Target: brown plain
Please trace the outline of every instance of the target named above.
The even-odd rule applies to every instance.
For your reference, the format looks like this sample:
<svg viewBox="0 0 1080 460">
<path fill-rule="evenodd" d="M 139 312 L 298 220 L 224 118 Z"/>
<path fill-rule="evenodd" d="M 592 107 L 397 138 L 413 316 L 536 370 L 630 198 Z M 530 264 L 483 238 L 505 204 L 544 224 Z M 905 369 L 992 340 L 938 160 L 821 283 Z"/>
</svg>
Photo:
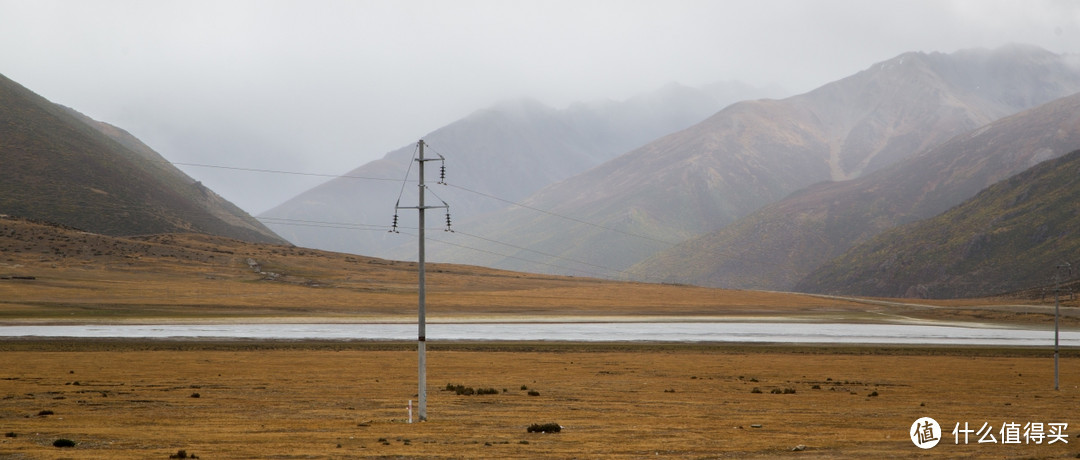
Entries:
<svg viewBox="0 0 1080 460">
<path fill-rule="evenodd" d="M 1053 391 L 1052 357 L 1047 349 L 756 346 L 724 344 L 672 344 L 428 343 L 428 422 L 407 424 L 406 402 L 416 394 L 416 346 L 402 343 L 237 341 L 223 342 L 10 339 L 0 345 L 0 458 L 168 458 L 182 452 L 202 458 L 836 458 L 924 457 L 975 458 L 1064 458 L 1080 453 L 1077 350 L 1064 351 L 1060 391 Z M 414 321 L 416 308 L 415 264 L 281 246 L 254 245 L 196 234 L 113 238 L 0 217 L 0 324 L 304 321 Z M 965 320 L 1047 327 L 1053 302 L 1011 298 L 924 302 L 889 299 L 834 298 L 523 274 L 435 263 L 428 266 L 429 320 L 612 319 L 726 319 L 753 317 L 855 322 Z M 1004 445 L 998 430 L 1006 423 L 1069 423 L 1068 443 Z M 919 450 L 907 436 L 912 423 L 925 415 L 942 423 L 945 439 L 931 451 Z M 992 426 L 997 443 L 954 443 L 950 433 L 955 423 Z M 496 394 L 465 396 L 442 390 L 446 384 L 496 389 Z M 530 424 L 561 424 L 560 433 L 527 433 Z M 1066 327 L 1078 325 L 1072 300 L 1064 310 Z M 76 447 L 54 448 L 56 439 L 71 439 Z"/>
<path fill-rule="evenodd" d="M 1065 360 L 1062 391 L 1052 391 L 1052 361 L 1044 354 L 1003 350 L 961 350 L 645 345 L 506 344 L 502 345 L 432 345 L 428 355 L 428 422 L 407 424 L 407 402 L 416 392 L 416 352 L 391 344 L 303 344 L 35 343 L 8 343 L 0 357 L 0 428 L 11 437 L 0 438 L 0 457 L 47 459 L 75 458 L 166 459 L 182 450 L 205 459 L 238 458 L 831 458 L 935 457 L 950 458 L 1059 458 L 1075 456 L 1080 449 L 1078 370 L 1075 353 Z M 1068 443 L 1004 445 L 998 431 L 1005 422 L 1069 423 Z M 943 442 L 928 452 L 917 448 L 907 436 L 912 422 L 927 415 L 944 425 Z M 978 436 L 956 445 L 950 433 L 955 423 L 968 423 L 978 429 L 985 421 L 993 427 L 997 444 L 977 444 Z M 495 389 L 497 394 L 464 396 L 444 389 L 446 384 Z M 559 434 L 527 433 L 530 424 L 557 423 L 563 427 Z M 56 438 L 76 441 L 74 448 L 53 448 Z"/>
</svg>

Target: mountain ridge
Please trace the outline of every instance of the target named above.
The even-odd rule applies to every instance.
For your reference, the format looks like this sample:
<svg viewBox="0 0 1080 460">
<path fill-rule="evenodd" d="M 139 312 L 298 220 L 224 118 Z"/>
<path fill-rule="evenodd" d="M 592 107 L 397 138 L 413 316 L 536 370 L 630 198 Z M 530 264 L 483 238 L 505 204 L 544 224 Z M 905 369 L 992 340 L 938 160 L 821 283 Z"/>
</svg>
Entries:
<svg viewBox="0 0 1080 460">
<path fill-rule="evenodd" d="M 531 99 L 508 100 L 474 112 L 423 137 L 429 148 L 429 156 L 444 155 L 448 182 L 465 188 L 430 188 L 449 205 L 454 222 L 459 222 L 497 210 L 508 202 L 519 200 L 548 184 L 577 174 L 657 136 L 693 123 L 713 113 L 725 104 L 703 91 L 672 83 L 652 92 L 642 94 L 623 101 L 597 101 L 577 103 L 558 110 Z M 384 257 L 406 258 L 415 253 L 411 240 L 386 233 L 397 201 L 415 200 L 415 187 L 403 189 L 401 184 L 415 151 L 415 143 L 388 153 L 382 158 L 354 168 L 343 177 L 319 185 L 259 215 L 268 225 L 294 243 L 326 249 Z M 354 223 L 362 231 L 327 233 L 323 227 L 309 228 L 292 223 L 296 221 Z M 416 227 L 414 213 L 402 214 L 399 223 L 404 227 Z M 374 177 L 378 180 L 355 180 L 350 177 Z M 361 201 L 342 197 L 364 197 Z"/>
<path fill-rule="evenodd" d="M 604 267 L 615 277 L 646 275 L 649 280 L 668 279 L 662 274 L 625 273 L 629 267 L 690 237 L 715 231 L 805 187 L 830 180 L 869 174 L 911 156 L 916 156 L 953 137 L 1018 110 L 1024 104 L 1080 90 L 1080 72 L 1065 64 L 1065 58 L 1034 47 L 1008 46 L 993 50 L 970 50 L 948 54 L 906 53 L 804 94 L 777 100 L 742 101 L 727 107 L 694 126 L 660 138 L 579 175 L 551 185 L 520 202 L 526 205 L 597 225 L 575 223 L 558 216 L 529 214 L 517 208 L 485 215 L 485 222 L 466 222 L 475 225 L 474 233 L 505 243 L 501 248 L 489 245 L 470 251 L 455 246 L 435 253 L 434 259 L 530 271 L 551 271 L 548 267 L 562 265 L 555 273 L 574 273 L 579 265 L 563 263 L 574 258 L 592 267 Z M 977 88 L 986 83 L 1017 88 L 1003 97 L 989 101 Z M 1008 62 L 1029 62 L 1035 67 L 1021 72 L 1010 70 Z M 961 78 L 970 74 L 981 75 L 981 79 Z M 537 258 L 536 252 L 554 255 Z M 507 252 L 506 246 L 522 248 Z M 1037 92 L 1027 86 L 1042 86 Z"/>
<path fill-rule="evenodd" d="M 93 120 L 72 109 L 53 103 L 0 74 L 0 149 L 3 168 L 0 173 L 0 212 L 63 224 L 98 233 L 120 236 L 138 234 L 184 232 L 210 233 L 260 242 L 280 242 L 284 241 L 256 220 L 171 165 L 150 148 L 120 128 Z"/>
<path fill-rule="evenodd" d="M 667 273 L 667 280 L 704 285 L 778 290 L 815 289 L 798 283 L 816 267 L 842 254 L 853 245 L 892 227 L 935 216 L 997 182 L 1064 153 L 1080 143 L 1080 97 L 1078 93 L 999 120 L 973 131 L 955 137 L 923 154 L 861 178 L 848 181 L 823 183 L 806 188 L 727 227 L 685 242 L 682 246 L 643 262 L 633 269 L 633 273 Z M 706 260 L 709 254 L 724 254 L 714 260 Z"/>
<path fill-rule="evenodd" d="M 1080 201 L 1080 149 L 1058 158 L 1047 160 L 987 188 L 965 201 L 937 216 L 890 229 L 853 247 L 840 256 L 819 267 L 804 278 L 796 288 L 803 291 L 827 293 L 838 292 L 876 296 L 948 298 L 982 296 L 1026 289 L 1047 284 L 1055 277 L 1055 265 L 1067 262 L 1075 264 L 1080 245 L 1080 239 L 1074 230 L 1080 223 L 1077 205 Z"/>
</svg>

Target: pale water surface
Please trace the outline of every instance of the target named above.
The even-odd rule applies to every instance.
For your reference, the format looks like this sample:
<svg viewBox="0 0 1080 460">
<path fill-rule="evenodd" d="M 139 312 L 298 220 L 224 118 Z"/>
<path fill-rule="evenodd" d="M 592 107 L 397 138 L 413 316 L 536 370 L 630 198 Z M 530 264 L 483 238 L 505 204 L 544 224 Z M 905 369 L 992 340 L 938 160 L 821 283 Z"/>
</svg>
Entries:
<svg viewBox="0 0 1080 460">
<path fill-rule="evenodd" d="M 796 322 L 606 322 L 558 323 L 542 322 L 538 323 L 428 323 L 426 333 L 428 341 L 493 341 L 676 342 L 816 343 L 823 344 L 836 343 L 968 345 L 1053 346 L 1054 330 L 1017 329 L 944 325 L 816 323 Z M 133 325 L 36 325 L 0 326 L 0 337 L 107 338 L 160 338 L 193 339 L 226 338 L 234 339 L 417 340 L 417 326 L 413 324 L 221 324 Z M 1059 344 L 1064 347 L 1080 347 L 1080 331 L 1062 331 Z"/>
</svg>

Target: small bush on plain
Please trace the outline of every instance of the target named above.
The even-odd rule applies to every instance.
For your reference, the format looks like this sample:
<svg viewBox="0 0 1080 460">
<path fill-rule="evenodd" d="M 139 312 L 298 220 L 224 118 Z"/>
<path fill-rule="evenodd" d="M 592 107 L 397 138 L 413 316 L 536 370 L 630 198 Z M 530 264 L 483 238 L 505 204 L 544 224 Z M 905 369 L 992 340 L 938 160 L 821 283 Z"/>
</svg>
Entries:
<svg viewBox="0 0 1080 460">
<path fill-rule="evenodd" d="M 543 424 L 532 424 L 527 428 L 527 432 L 532 433 L 536 432 L 545 433 L 557 433 L 561 431 L 562 427 L 557 423 L 545 423 Z"/>
</svg>

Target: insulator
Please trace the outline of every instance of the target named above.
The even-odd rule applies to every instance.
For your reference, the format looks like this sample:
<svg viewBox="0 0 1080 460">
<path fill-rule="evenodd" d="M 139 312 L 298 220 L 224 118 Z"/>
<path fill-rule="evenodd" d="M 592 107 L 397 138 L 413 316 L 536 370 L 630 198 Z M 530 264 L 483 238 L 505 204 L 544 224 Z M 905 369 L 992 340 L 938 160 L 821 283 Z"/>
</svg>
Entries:
<svg viewBox="0 0 1080 460">
<path fill-rule="evenodd" d="M 449 232 L 452 231 L 451 228 L 451 218 L 449 212 L 447 212 L 446 215 L 446 226 L 445 231 Z"/>
<path fill-rule="evenodd" d="M 388 232 L 397 233 L 398 220 L 398 216 L 396 213 L 393 217 L 392 229 Z"/>
<path fill-rule="evenodd" d="M 438 182 L 440 184 L 445 184 L 446 169 L 445 164 L 444 162 L 440 167 L 440 178 Z"/>
</svg>

